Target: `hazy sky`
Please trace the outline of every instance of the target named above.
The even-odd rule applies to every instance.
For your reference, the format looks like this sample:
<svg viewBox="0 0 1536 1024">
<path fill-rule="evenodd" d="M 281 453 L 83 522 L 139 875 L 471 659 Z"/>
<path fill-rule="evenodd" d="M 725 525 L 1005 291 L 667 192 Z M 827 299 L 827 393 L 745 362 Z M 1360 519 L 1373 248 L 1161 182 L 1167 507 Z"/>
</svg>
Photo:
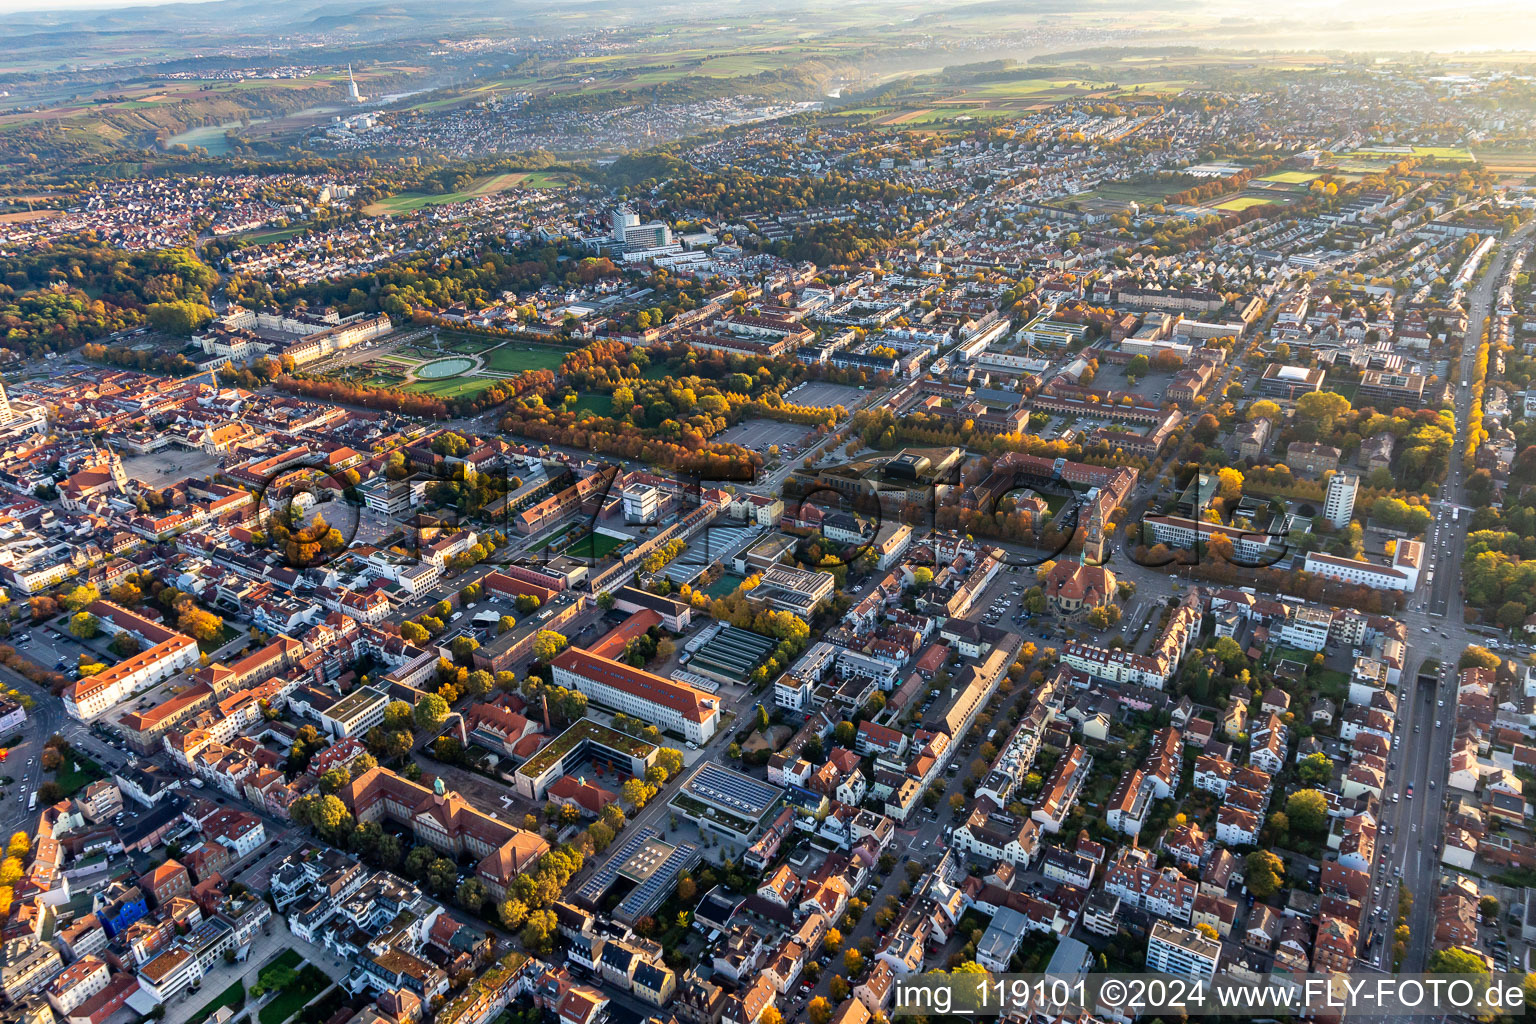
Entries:
<svg viewBox="0 0 1536 1024">
<path fill-rule="evenodd" d="M 208 2 L 206 0 L 0 0 L 0 13 L 42 10 L 109 8 L 116 7 L 158 5 L 173 2 L 188 3 Z"/>
</svg>

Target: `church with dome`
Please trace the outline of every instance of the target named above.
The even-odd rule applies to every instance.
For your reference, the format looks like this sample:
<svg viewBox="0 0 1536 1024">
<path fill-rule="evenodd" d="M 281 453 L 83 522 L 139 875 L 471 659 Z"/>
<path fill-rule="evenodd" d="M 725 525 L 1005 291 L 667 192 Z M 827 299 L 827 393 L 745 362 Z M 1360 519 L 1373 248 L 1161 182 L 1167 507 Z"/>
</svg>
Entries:
<svg viewBox="0 0 1536 1024">
<path fill-rule="evenodd" d="M 1079 559 L 1058 561 L 1040 580 L 1047 607 L 1058 615 L 1076 615 L 1113 602 L 1118 583 L 1114 573 L 1105 566 L 1087 564 Z"/>
</svg>

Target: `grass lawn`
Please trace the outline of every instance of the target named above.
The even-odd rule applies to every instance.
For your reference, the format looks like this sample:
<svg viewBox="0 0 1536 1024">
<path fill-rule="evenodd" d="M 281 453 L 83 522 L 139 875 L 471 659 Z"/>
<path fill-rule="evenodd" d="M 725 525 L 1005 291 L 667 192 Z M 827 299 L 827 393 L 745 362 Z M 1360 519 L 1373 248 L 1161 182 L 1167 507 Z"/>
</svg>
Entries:
<svg viewBox="0 0 1536 1024">
<path fill-rule="evenodd" d="M 596 559 L 606 556 L 623 544 L 624 540 L 597 533 L 591 533 L 565 549 L 562 553 L 571 557 Z"/>
<path fill-rule="evenodd" d="M 514 342 L 483 355 L 485 366 L 490 369 L 510 373 L 515 373 L 533 369 L 557 370 L 567 353 L 558 349 L 537 347 L 533 348 L 520 348 Z"/>
<path fill-rule="evenodd" d="M 330 990 L 305 1009 L 299 1019 L 300 1024 L 324 1024 L 348 1002 L 348 992 L 339 986 L 333 986 Z"/>
<path fill-rule="evenodd" d="M 312 999 L 330 985 L 330 979 L 317 968 L 307 964 L 299 973 L 295 982 L 286 988 L 270 1002 L 259 1011 L 259 1024 L 282 1024 L 300 1010 Z"/>
<path fill-rule="evenodd" d="M 1270 649 L 1269 664 L 1277 664 L 1282 660 L 1289 660 L 1305 665 L 1310 665 L 1314 653 L 1291 647 L 1280 646 Z"/>
<path fill-rule="evenodd" d="M 421 394 L 429 395 L 446 399 L 478 394 L 496 382 L 493 378 L 477 377 L 452 377 L 430 381 L 416 381 L 406 386 L 406 390 Z"/>
<path fill-rule="evenodd" d="M 204 1005 L 188 1018 L 186 1024 L 200 1024 L 211 1016 L 219 1009 L 226 1006 L 236 1010 L 245 1004 L 245 989 L 242 981 L 237 979 L 234 983 Z"/>
<path fill-rule="evenodd" d="M 313 225 L 305 224 L 299 224 L 283 228 L 277 228 L 262 230 L 246 235 L 240 236 L 242 241 L 253 245 L 257 245 L 285 240 L 300 234 L 310 229 Z"/>
<path fill-rule="evenodd" d="M 557 550 L 572 533 L 583 528 L 576 524 L 571 524 L 558 530 L 549 536 L 535 543 L 528 550 L 538 552 L 553 548 Z"/>
<path fill-rule="evenodd" d="M 721 576 L 719 580 L 705 588 L 705 592 L 711 597 L 724 597 L 733 592 L 743 581 L 743 577 L 736 574 L 727 572 Z"/>
<path fill-rule="evenodd" d="M 524 175 L 523 180 L 517 184 L 522 188 L 539 189 L 567 188 L 574 183 L 573 176 L 561 172 L 535 171 Z"/>
<path fill-rule="evenodd" d="M 262 967 L 258 975 L 258 983 L 264 985 L 270 982 L 273 975 L 277 970 L 285 968 L 296 970 L 303 962 L 302 957 L 296 950 L 288 949 L 275 957 Z"/>
<path fill-rule="evenodd" d="M 1472 162 L 1476 159 L 1470 151 L 1464 147 L 1413 146 L 1414 155 L 1454 161 Z"/>
<path fill-rule="evenodd" d="M 222 627 L 220 636 L 210 641 L 198 641 L 200 651 L 210 654 L 240 635 L 242 631 L 231 626 L 226 623 Z"/>
<path fill-rule="evenodd" d="M 572 406 L 573 411 L 591 413 L 602 416 L 606 416 L 610 414 L 612 407 L 612 400 L 610 396 L 598 393 L 582 394 Z"/>
<path fill-rule="evenodd" d="M 1217 204 L 1216 209 L 1238 212 L 1253 207 L 1267 205 L 1271 205 L 1273 201 L 1266 198 L 1240 196 Z"/>
<path fill-rule="evenodd" d="M 106 774 L 94 761 L 80 753 L 71 751 L 65 758 L 55 775 L 55 780 L 63 791 L 66 797 L 73 796 L 92 782 L 105 778 Z"/>
<path fill-rule="evenodd" d="M 401 193 L 376 202 L 365 208 L 364 212 L 373 215 L 411 212 L 430 206 L 446 205 L 463 202 L 516 187 L 555 187 L 549 184 L 525 185 L 527 180 L 536 176 L 542 181 L 559 177 L 545 172 L 531 174 L 520 172 L 511 172 L 486 176 L 475 181 L 465 190 L 439 194 Z"/>
<path fill-rule="evenodd" d="M 1338 699 L 1340 696 L 1348 693 L 1350 680 L 1348 675 L 1342 671 L 1331 669 L 1321 669 L 1315 677 L 1315 685 L 1320 692 Z"/>
</svg>

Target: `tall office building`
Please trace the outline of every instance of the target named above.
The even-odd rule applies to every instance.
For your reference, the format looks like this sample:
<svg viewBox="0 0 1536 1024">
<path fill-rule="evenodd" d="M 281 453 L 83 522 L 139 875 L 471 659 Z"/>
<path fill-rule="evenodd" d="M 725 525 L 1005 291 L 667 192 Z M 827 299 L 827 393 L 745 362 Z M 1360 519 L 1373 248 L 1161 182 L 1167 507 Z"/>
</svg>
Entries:
<svg viewBox="0 0 1536 1024">
<path fill-rule="evenodd" d="M 0 384 L 0 425 L 10 424 L 16 417 L 11 407 L 2 382 Z"/>
<path fill-rule="evenodd" d="M 624 245 L 627 241 L 627 233 L 630 228 L 637 227 L 640 223 L 638 215 L 626 205 L 614 208 L 611 214 L 612 240 L 616 243 Z"/>
<path fill-rule="evenodd" d="M 1350 523 L 1358 489 L 1359 481 L 1356 475 L 1341 472 L 1336 474 L 1330 479 L 1326 494 L 1324 515 L 1335 529 L 1343 529 Z"/>
</svg>

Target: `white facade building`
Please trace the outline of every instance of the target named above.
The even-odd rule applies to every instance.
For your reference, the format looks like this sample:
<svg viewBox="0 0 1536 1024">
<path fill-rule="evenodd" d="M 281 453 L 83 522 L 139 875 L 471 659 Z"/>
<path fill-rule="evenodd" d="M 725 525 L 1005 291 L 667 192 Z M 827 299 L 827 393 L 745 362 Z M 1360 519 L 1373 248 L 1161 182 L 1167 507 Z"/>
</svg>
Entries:
<svg viewBox="0 0 1536 1024">
<path fill-rule="evenodd" d="M 1178 927 L 1160 919 L 1155 922 L 1149 939 L 1146 960 L 1147 970 L 1200 981 L 1211 981 L 1220 962 L 1221 944 L 1197 930 Z"/>
<path fill-rule="evenodd" d="M 1351 521 L 1359 485 L 1358 476 L 1341 472 L 1335 474 L 1329 481 L 1325 499 L 1324 516 L 1335 529 L 1344 529 Z"/>
</svg>

